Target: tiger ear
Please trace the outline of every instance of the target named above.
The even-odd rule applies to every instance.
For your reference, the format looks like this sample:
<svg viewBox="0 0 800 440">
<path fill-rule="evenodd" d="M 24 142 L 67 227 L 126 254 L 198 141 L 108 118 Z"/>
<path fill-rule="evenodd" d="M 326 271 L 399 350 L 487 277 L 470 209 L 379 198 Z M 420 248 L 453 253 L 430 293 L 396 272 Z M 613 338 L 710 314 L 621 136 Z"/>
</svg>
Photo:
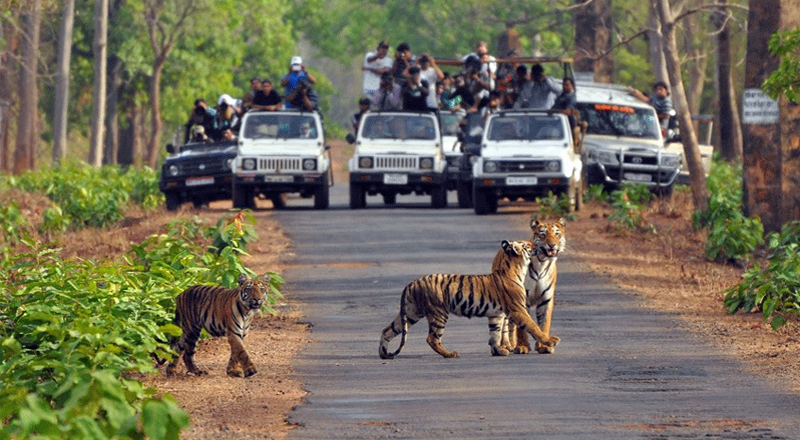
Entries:
<svg viewBox="0 0 800 440">
<path fill-rule="evenodd" d="M 237 280 L 239 286 L 243 285 L 247 279 L 247 275 L 244 273 L 240 273 Z"/>
<path fill-rule="evenodd" d="M 265 284 L 269 284 L 270 282 L 270 276 L 268 273 L 263 276 L 263 281 Z"/>
<path fill-rule="evenodd" d="M 501 247 L 504 251 L 508 252 L 508 248 L 510 245 L 510 244 L 507 240 L 503 240 L 501 243 Z"/>
<path fill-rule="evenodd" d="M 530 226 L 531 230 L 536 230 L 539 225 L 540 225 L 540 221 L 535 217 L 531 219 L 531 221 Z"/>
<path fill-rule="evenodd" d="M 558 224 L 563 228 L 561 229 L 565 229 L 566 223 L 566 221 L 564 217 L 562 217 L 558 220 Z"/>
</svg>

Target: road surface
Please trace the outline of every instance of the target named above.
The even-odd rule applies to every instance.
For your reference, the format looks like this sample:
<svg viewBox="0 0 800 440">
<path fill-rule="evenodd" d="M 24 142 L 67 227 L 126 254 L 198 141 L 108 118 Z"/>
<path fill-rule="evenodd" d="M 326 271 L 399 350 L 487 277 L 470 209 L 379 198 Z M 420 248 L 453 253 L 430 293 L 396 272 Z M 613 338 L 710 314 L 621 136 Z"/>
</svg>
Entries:
<svg viewBox="0 0 800 440">
<path fill-rule="evenodd" d="M 553 355 L 490 356 L 487 319 L 450 317 L 442 344 L 461 353 L 458 359 L 443 359 L 426 345 L 427 326 L 424 320 L 410 328 L 407 345 L 394 361 L 378 358 L 379 332 L 398 314 L 400 293 L 406 284 L 425 273 L 487 273 L 502 240 L 529 239 L 530 231 L 525 229 L 526 210 L 501 207 L 499 215 L 477 216 L 470 210 L 456 208 L 452 191 L 449 209 L 431 210 L 428 197 L 398 197 L 397 206 L 385 208 L 378 197 L 369 197 L 367 210 L 348 210 L 347 183 L 332 187 L 330 211 L 312 211 L 310 200 L 290 199 L 289 208 L 275 214 L 293 241 L 296 259 L 285 274 L 287 296 L 303 304 L 304 319 L 313 324 L 312 340 L 296 361 L 296 374 L 309 392 L 304 404 L 290 413 L 289 422 L 300 426 L 289 437 L 299 439 L 407 438 L 416 439 L 450 438 L 645 439 L 699 438 L 730 439 L 800 439 L 800 396 L 783 392 L 744 371 L 741 365 L 677 326 L 675 317 L 641 308 L 633 296 L 624 294 L 587 271 L 566 252 L 559 259 L 559 275 L 552 332 L 562 339 Z M 400 339 L 396 338 L 389 347 L 394 351 Z"/>
</svg>

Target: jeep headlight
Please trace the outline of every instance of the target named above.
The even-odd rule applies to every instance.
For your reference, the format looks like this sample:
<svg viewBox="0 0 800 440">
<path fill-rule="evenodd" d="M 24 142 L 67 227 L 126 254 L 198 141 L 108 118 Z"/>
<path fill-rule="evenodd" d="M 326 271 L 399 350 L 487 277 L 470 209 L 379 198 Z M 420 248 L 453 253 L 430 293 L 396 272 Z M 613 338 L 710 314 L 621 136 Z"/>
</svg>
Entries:
<svg viewBox="0 0 800 440">
<path fill-rule="evenodd" d="M 420 168 L 424 170 L 428 170 L 433 169 L 433 165 L 434 161 L 433 158 L 429 157 L 425 157 L 420 159 L 419 164 Z"/>
<path fill-rule="evenodd" d="M 602 150 L 589 150 L 588 157 L 593 160 L 600 163 L 614 165 L 619 164 L 619 160 L 614 152 Z"/>
<path fill-rule="evenodd" d="M 676 168 L 682 165 L 682 155 L 661 155 L 661 165 L 665 167 Z"/>
<path fill-rule="evenodd" d="M 231 158 L 226 160 L 223 162 L 223 168 L 226 169 L 231 169 L 233 165 L 233 161 L 235 161 Z"/>
<path fill-rule="evenodd" d="M 492 161 L 488 161 L 484 163 L 484 172 L 487 173 L 493 173 L 497 171 L 498 170 L 498 166 L 496 162 Z"/>
<path fill-rule="evenodd" d="M 368 156 L 364 156 L 360 157 L 358 162 L 359 168 L 369 169 L 373 168 L 373 158 Z"/>
<path fill-rule="evenodd" d="M 547 162 L 546 167 L 547 171 L 552 172 L 557 172 L 561 170 L 561 162 L 559 161 L 551 161 Z"/>
<path fill-rule="evenodd" d="M 304 159 L 302 163 L 303 170 L 308 171 L 315 170 L 317 167 L 316 163 L 316 159 Z"/>
<path fill-rule="evenodd" d="M 179 170 L 178 166 L 173 164 L 169 166 L 168 171 L 170 176 L 176 176 L 179 174 Z"/>
<path fill-rule="evenodd" d="M 254 171 L 256 168 L 256 160 L 253 158 L 247 158 L 242 160 L 242 169 L 246 171 Z"/>
</svg>

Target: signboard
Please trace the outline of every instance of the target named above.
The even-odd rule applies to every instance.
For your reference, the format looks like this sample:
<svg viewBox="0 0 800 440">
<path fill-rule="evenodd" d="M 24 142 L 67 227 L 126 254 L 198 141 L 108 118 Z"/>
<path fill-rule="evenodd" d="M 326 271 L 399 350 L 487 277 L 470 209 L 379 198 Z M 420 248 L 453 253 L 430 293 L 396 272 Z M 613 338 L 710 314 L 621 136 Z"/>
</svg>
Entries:
<svg viewBox="0 0 800 440">
<path fill-rule="evenodd" d="M 742 123 L 754 125 L 771 125 L 779 123 L 779 108 L 778 103 L 765 94 L 761 89 L 756 88 L 744 89 L 742 104 Z"/>
<path fill-rule="evenodd" d="M 594 72 L 590 71 L 575 71 L 574 74 L 574 78 L 576 82 L 594 82 Z"/>
</svg>

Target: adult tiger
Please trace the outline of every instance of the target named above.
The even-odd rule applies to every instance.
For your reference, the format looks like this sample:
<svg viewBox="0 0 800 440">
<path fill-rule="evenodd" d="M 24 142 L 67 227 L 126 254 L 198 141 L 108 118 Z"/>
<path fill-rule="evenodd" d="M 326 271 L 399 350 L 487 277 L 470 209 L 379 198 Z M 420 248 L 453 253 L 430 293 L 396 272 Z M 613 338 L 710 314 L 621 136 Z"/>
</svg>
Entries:
<svg viewBox="0 0 800 440">
<path fill-rule="evenodd" d="M 557 276 L 557 256 L 565 247 L 565 220 L 562 218 L 552 223 L 544 223 L 536 219 L 532 220 L 530 226 L 533 233 L 533 241 L 534 248 L 527 277 L 524 284 L 527 295 L 526 304 L 529 310 L 535 305 L 537 322 L 541 327 L 542 332 L 547 336 L 550 332 Z M 517 353 L 529 353 L 531 348 L 528 342 L 526 332 L 518 332 L 515 325 L 505 320 L 504 325 L 502 346 Z M 539 353 L 553 353 L 554 347 L 537 342 L 536 349 Z M 492 268 L 500 267 L 502 261 L 495 257 Z"/>
<path fill-rule="evenodd" d="M 555 346 L 559 341 L 558 337 L 545 335 L 534 322 L 525 305 L 525 292 L 523 284 L 526 278 L 532 251 L 531 242 L 523 241 L 513 242 L 503 241 L 496 257 L 497 268 L 489 275 L 429 274 L 406 285 L 401 296 L 400 314 L 382 331 L 378 355 L 383 359 L 392 359 L 401 351 L 407 340 L 408 328 L 425 316 L 429 326 L 427 342 L 434 351 L 447 358 L 458 357 L 458 352 L 446 350 L 440 343 L 449 313 L 467 317 L 485 316 L 489 318 L 491 354 L 505 356 L 510 351 L 500 346 L 503 321 L 507 315 L 521 330 L 530 332 L 543 346 Z M 400 347 L 393 353 L 388 352 L 388 343 L 402 332 Z"/>
<path fill-rule="evenodd" d="M 230 359 L 227 368 L 227 375 L 234 377 L 242 377 L 242 372 L 239 365 L 244 369 L 244 377 L 253 376 L 257 371 L 242 343 L 249 330 L 253 317 L 266 300 L 269 290 L 269 275 L 264 275 L 263 279 L 248 280 L 243 272 L 238 278 L 238 287 L 233 289 L 217 286 L 197 285 L 189 287 L 176 297 L 176 315 L 174 321 L 182 330 L 181 338 L 171 338 L 170 343 L 176 354 L 166 369 L 167 375 L 173 375 L 179 358 L 182 354 L 188 371 L 199 376 L 208 372 L 199 368 L 194 362 L 195 347 L 203 328 L 212 336 L 219 337 L 227 335 L 231 350 Z"/>
</svg>

